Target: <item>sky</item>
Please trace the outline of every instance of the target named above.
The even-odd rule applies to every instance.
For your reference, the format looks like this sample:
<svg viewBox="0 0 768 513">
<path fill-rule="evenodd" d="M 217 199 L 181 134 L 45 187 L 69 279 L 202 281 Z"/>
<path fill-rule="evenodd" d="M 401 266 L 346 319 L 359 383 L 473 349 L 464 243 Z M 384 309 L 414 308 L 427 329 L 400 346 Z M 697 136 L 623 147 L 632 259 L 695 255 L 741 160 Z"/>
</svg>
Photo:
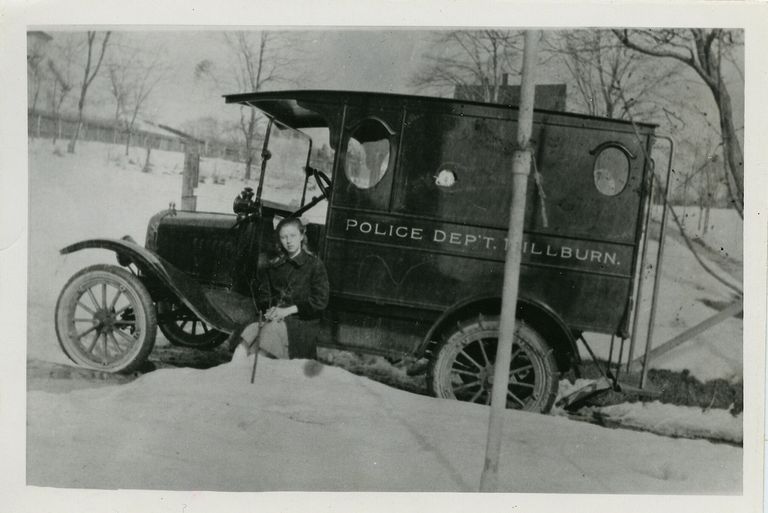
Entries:
<svg viewBox="0 0 768 513">
<path fill-rule="evenodd" d="M 435 31 L 400 28 L 388 29 L 323 29 L 291 31 L 303 44 L 293 48 L 294 58 L 288 72 L 300 76 L 295 82 L 267 85 L 265 89 L 340 89 L 419 94 L 409 82 L 424 63 L 427 55 L 440 49 L 433 44 Z M 191 30 L 126 30 L 114 31 L 110 51 L 113 57 L 128 48 L 134 48 L 147 57 L 156 55 L 162 63 L 166 76 L 153 90 L 143 114 L 144 119 L 182 128 L 187 122 L 206 116 L 234 120 L 239 116 L 239 109 L 225 104 L 221 95 L 240 92 L 236 86 L 226 83 L 228 63 L 234 54 L 225 44 L 220 31 L 199 29 Z M 711 94 L 691 70 L 686 70 L 688 78 L 685 92 L 677 86 L 669 95 L 676 96 L 685 95 L 688 101 L 707 113 L 710 120 L 716 122 L 717 116 Z M 106 73 L 95 80 L 85 114 L 111 118 L 114 102 L 109 93 Z M 563 83 L 569 80 L 567 70 L 556 60 L 543 58 L 538 70 L 538 83 Z M 686 120 L 687 138 L 697 139 L 709 131 L 703 117 L 693 115 Z M 744 91 L 741 83 L 730 89 L 737 126 L 742 124 Z M 194 79 L 195 66 L 204 59 L 213 63 L 214 74 L 219 81 Z M 55 44 L 69 35 L 82 38 L 82 34 L 67 34 L 59 30 L 48 30 Z M 577 94 L 573 84 L 569 84 L 569 97 Z M 519 83 L 519 77 L 511 76 L 510 83 Z M 76 94 L 72 93 L 69 99 L 73 107 Z"/>
<path fill-rule="evenodd" d="M 301 31 L 301 36 L 309 42 L 298 60 L 304 75 L 299 85 L 282 87 L 363 90 L 389 92 L 409 92 L 408 80 L 418 67 L 421 55 L 428 47 L 427 34 L 423 31 L 395 30 L 376 31 L 336 30 Z M 114 45 L 135 47 L 149 55 L 160 52 L 162 61 L 166 63 L 167 79 L 161 82 L 153 92 L 150 101 L 151 115 L 157 122 L 178 125 L 188 120 L 207 115 L 219 115 L 228 108 L 235 112 L 235 107 L 225 105 L 220 95 L 241 92 L 194 78 L 194 68 L 202 60 L 210 60 L 220 69 L 231 56 L 231 51 L 223 44 L 221 33 L 213 31 L 194 31 L 164 30 L 151 32 L 135 31 L 122 31 L 114 34 Z M 109 104 L 111 99 L 102 92 L 102 103 Z M 54 38 L 61 37 L 60 32 L 49 32 Z M 101 87 L 107 86 L 104 80 Z"/>
</svg>

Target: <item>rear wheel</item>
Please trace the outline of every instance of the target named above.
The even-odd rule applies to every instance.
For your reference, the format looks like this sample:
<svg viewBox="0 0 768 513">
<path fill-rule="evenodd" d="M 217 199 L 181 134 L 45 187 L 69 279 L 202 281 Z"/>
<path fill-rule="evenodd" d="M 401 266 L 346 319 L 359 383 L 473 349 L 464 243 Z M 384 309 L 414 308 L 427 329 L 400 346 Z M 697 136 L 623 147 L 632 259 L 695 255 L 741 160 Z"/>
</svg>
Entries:
<svg viewBox="0 0 768 513">
<path fill-rule="evenodd" d="M 428 375 L 428 383 L 432 394 L 438 397 L 455 399 L 483 404 L 490 404 L 496 353 L 500 323 L 498 317 L 486 318 L 479 317 L 469 323 L 461 325 L 439 346 L 431 363 Z M 523 321 L 518 321 L 513 342 L 506 407 L 544 413 L 550 410 L 556 396 L 558 385 L 558 373 L 555 359 L 549 346 L 541 335 Z"/>
<path fill-rule="evenodd" d="M 202 350 L 210 350 L 215 348 L 227 339 L 227 334 L 214 329 L 204 321 L 200 319 L 185 306 L 174 303 L 160 302 L 159 307 L 161 319 L 159 327 L 168 340 L 174 345 Z"/>
<path fill-rule="evenodd" d="M 74 362 L 84 367 L 112 372 L 132 372 L 142 365 L 153 349 L 157 328 L 155 307 L 147 289 L 136 276 L 119 267 L 107 265 L 95 265 L 79 271 L 65 285 L 58 299 L 56 307 L 56 331 L 60 345 L 67 356 Z"/>
</svg>

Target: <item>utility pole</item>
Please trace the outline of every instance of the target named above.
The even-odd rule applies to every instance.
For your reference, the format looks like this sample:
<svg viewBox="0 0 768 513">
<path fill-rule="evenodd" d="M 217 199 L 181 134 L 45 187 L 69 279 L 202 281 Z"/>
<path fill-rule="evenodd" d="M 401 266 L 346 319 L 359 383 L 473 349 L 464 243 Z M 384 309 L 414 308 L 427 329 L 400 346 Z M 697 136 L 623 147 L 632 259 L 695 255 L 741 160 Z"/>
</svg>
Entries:
<svg viewBox="0 0 768 513">
<path fill-rule="evenodd" d="M 527 185 L 531 162 L 530 140 L 532 131 L 535 84 L 535 73 L 538 41 L 541 34 L 539 30 L 526 30 L 524 38 L 524 52 L 520 101 L 517 125 L 517 143 L 512 162 L 512 196 L 509 219 L 508 238 L 510 242 L 505 261 L 500 330 L 494 369 L 492 395 L 485 461 L 480 484 L 480 492 L 496 492 L 498 485 L 498 470 L 506 407 L 512 346 L 515 330 L 515 321 L 519 284 Z"/>
</svg>

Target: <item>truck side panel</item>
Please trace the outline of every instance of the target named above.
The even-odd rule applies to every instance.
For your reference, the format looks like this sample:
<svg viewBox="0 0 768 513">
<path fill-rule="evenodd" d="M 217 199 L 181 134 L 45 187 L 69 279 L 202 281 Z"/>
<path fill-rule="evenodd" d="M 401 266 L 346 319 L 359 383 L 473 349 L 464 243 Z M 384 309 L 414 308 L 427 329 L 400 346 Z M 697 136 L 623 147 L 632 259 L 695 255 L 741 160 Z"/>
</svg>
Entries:
<svg viewBox="0 0 768 513">
<path fill-rule="evenodd" d="M 505 232 L 500 230 L 371 213 L 362 213 L 344 209 L 334 209 L 326 240 L 328 249 L 326 262 L 334 294 L 385 305 L 404 305 L 441 311 L 465 297 L 500 294 L 503 274 Z M 554 309 L 572 327 L 610 332 L 621 321 L 627 303 L 605 307 L 605 297 L 626 298 L 629 293 L 632 264 L 632 249 L 630 245 L 529 234 L 524 239 L 521 289 L 526 297 L 538 300 Z"/>
<path fill-rule="evenodd" d="M 511 161 L 517 122 L 508 118 L 401 109 L 401 125 L 396 124 L 397 116 L 390 106 L 385 110 L 349 109 L 345 127 L 355 127 L 360 120 L 374 116 L 383 119 L 394 133 L 390 139 L 391 162 L 387 170 L 395 177 L 384 176 L 364 190 L 345 175 L 344 151 L 348 133 L 341 136 L 341 163 L 337 169 L 334 195 L 329 214 L 325 259 L 334 296 L 379 304 L 384 316 L 388 304 L 440 311 L 465 297 L 501 293 L 509 203 L 511 195 Z M 624 124 L 618 129 L 605 125 L 546 113 L 537 115 L 533 132 L 535 159 L 542 181 L 529 180 L 520 295 L 546 304 L 572 328 L 617 334 L 626 322 L 640 235 L 646 165 L 642 149 L 649 141 Z M 619 164 L 626 162 L 625 176 L 600 188 L 596 160 L 604 147 L 614 148 Z"/>
</svg>

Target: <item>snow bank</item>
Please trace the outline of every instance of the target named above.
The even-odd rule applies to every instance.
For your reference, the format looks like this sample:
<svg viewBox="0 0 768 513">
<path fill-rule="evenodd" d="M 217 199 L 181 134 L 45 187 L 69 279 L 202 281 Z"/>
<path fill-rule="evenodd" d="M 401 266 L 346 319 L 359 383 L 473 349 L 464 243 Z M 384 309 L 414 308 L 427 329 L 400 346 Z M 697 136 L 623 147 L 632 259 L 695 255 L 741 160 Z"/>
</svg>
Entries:
<svg viewBox="0 0 768 513">
<path fill-rule="evenodd" d="M 591 409 L 607 419 L 627 427 L 641 429 L 668 436 L 692 438 L 707 438 L 721 440 L 739 444 L 743 441 L 742 428 L 743 418 L 742 414 L 735 416 L 722 409 L 701 410 L 703 408 L 670 405 L 656 401 L 648 403 L 626 403 Z"/>
<path fill-rule="evenodd" d="M 700 438 L 738 444 L 743 444 L 743 414 L 734 415 L 724 409 L 706 409 L 668 404 L 664 404 L 658 401 L 642 402 L 630 402 L 601 407 L 586 407 L 579 409 L 578 414 L 582 421 L 591 419 L 604 425 L 645 431 L 666 436 L 694 439 Z M 595 382 L 595 380 L 577 379 L 573 384 L 566 380 L 560 380 L 556 404 L 561 399 Z M 569 417 L 571 413 L 556 406 L 551 414 Z"/>
<path fill-rule="evenodd" d="M 303 361 L 275 361 L 261 358 L 255 385 L 249 385 L 249 361 L 234 362 L 203 371 L 191 369 L 158 370 L 124 386 L 59 394 L 32 391 L 28 395 L 28 484 L 61 487 L 244 491 L 291 490 L 322 491 L 476 491 L 483 462 L 489 409 L 484 406 L 429 398 L 396 390 L 334 367 L 324 367 L 316 377 L 306 376 Z M 624 430 L 610 430 L 561 418 L 508 410 L 500 469 L 500 490 L 512 492 L 657 493 L 737 494 L 741 492 L 742 449 L 700 441 L 681 440 Z"/>
</svg>

